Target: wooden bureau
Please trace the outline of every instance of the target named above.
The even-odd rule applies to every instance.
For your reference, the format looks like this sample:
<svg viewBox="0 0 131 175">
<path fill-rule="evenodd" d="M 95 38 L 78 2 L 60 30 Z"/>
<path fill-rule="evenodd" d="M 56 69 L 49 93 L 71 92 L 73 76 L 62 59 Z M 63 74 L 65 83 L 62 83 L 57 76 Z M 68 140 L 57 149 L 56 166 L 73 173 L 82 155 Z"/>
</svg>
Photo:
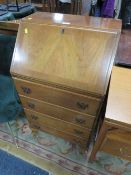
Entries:
<svg viewBox="0 0 131 175">
<path fill-rule="evenodd" d="M 113 66 L 113 68 L 110 85 L 109 89 L 109 93 L 105 117 L 102 127 L 98 136 L 93 150 L 91 154 L 90 159 L 91 161 L 94 160 L 96 153 L 100 150 L 128 160 L 131 161 L 131 80 L 131 69 L 122 68 Z"/>
<path fill-rule="evenodd" d="M 11 73 L 17 90 L 24 108 L 25 113 L 27 117 L 31 127 L 56 135 L 77 143 L 84 147 L 86 146 L 93 129 L 96 126 L 107 89 L 111 71 L 115 56 L 120 35 L 121 21 L 117 21 L 110 19 L 92 18 L 94 17 L 44 13 L 36 13 L 24 19 L 20 22 L 11 68 Z"/>
</svg>

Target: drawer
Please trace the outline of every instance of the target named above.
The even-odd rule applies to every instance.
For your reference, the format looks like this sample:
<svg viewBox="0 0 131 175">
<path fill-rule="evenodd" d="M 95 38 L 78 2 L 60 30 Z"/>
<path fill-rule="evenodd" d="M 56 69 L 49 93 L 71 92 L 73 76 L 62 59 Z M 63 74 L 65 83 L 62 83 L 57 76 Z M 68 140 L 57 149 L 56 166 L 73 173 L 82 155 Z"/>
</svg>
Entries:
<svg viewBox="0 0 131 175">
<path fill-rule="evenodd" d="M 69 133 L 73 135 L 78 136 L 83 138 L 83 136 L 86 140 L 89 136 L 90 132 L 90 130 L 80 127 L 76 125 L 71 124 L 62 120 L 57 119 L 44 114 L 43 114 L 33 111 L 26 109 L 25 108 L 25 113 L 27 118 L 29 122 L 36 124 L 36 123 L 40 125 L 38 126 L 46 126 L 51 128 L 55 128 L 55 129 Z"/>
<path fill-rule="evenodd" d="M 96 115 L 98 111 L 100 104 L 100 99 L 94 98 L 88 96 L 76 94 L 77 93 L 72 93 L 68 91 L 55 88 L 52 87 L 26 81 L 20 79 L 14 78 L 14 82 L 16 86 L 16 88 L 19 94 L 29 97 L 31 97 L 40 100 L 57 105 L 71 109 L 84 113 L 87 113 L 92 115 Z"/>
<path fill-rule="evenodd" d="M 101 150 L 109 153 L 124 159 L 131 161 L 131 133 L 129 132 L 125 132 L 125 136 L 123 133 L 112 134 L 114 133 L 110 134 L 107 134 L 107 135 L 100 149 Z"/>
<path fill-rule="evenodd" d="M 84 127 L 91 129 L 95 118 L 94 116 L 91 116 L 83 113 L 77 112 L 73 110 L 69 110 L 66 108 L 55 105 L 50 104 L 43 101 L 38 100 L 26 97 L 20 95 L 20 98 L 24 108 L 31 109 L 31 110 L 35 110 L 37 112 L 43 113 L 50 116 L 66 121 L 70 123 L 76 124 L 76 125 Z"/>
<path fill-rule="evenodd" d="M 40 126 L 40 125 L 36 123 L 31 123 L 30 121 L 30 126 L 32 129 L 39 130 L 43 131 L 56 136 L 63 138 L 66 140 L 71 141 L 69 142 L 75 143 L 81 146 L 81 147 L 86 149 L 87 145 L 87 141 L 89 140 L 86 140 L 77 136 L 75 136 L 71 134 L 61 131 L 57 130 L 54 128 L 50 128 L 46 126 Z"/>
</svg>

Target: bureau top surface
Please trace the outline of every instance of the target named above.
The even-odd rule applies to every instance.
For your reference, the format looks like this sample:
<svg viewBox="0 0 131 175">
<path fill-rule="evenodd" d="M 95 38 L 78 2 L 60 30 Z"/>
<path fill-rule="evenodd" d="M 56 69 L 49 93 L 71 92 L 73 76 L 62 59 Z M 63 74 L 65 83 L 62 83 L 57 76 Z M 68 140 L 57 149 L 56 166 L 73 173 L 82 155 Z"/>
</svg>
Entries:
<svg viewBox="0 0 131 175">
<path fill-rule="evenodd" d="M 87 16 L 75 15 L 66 14 L 54 13 L 40 12 L 36 12 L 22 19 L 22 21 L 31 23 L 44 24 L 52 24 L 63 25 L 83 27 L 96 29 L 103 30 L 115 31 L 117 32 L 121 30 L 121 20 L 117 20 L 106 18 L 101 18 L 93 17 L 86 15 Z"/>
<path fill-rule="evenodd" d="M 42 23 L 28 22 L 25 20 L 26 22 L 20 22 L 18 33 L 11 66 L 11 73 L 16 76 L 21 76 L 32 79 L 42 81 L 40 82 L 52 84 L 63 87 L 66 87 L 88 93 L 100 95 L 104 95 L 108 82 L 111 68 L 115 55 L 117 47 L 119 35 L 117 32 L 96 30 L 91 29 L 87 28 L 75 27 L 64 24 L 65 25 L 58 25 Z"/>
<path fill-rule="evenodd" d="M 107 105 L 106 114 L 106 119 L 110 121 L 114 121 L 127 124 L 131 124 L 131 69 L 122 68 L 116 67 L 114 66 L 113 68 L 110 85 L 109 89 L 109 93 Z"/>
</svg>

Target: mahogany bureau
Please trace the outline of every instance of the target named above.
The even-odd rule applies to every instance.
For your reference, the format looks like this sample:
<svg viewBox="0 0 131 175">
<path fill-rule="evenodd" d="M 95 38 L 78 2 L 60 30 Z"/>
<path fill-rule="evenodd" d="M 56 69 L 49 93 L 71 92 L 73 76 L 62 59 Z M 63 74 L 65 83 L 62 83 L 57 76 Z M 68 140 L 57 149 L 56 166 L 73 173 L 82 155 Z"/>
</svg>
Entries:
<svg viewBox="0 0 131 175">
<path fill-rule="evenodd" d="M 106 111 L 105 118 L 99 134 L 96 141 L 94 148 L 91 154 L 90 159 L 92 161 L 99 150 L 106 152 L 127 160 L 131 161 L 131 80 L 131 69 L 116 67 L 114 66 L 113 68 L 110 85 Z"/>
<path fill-rule="evenodd" d="M 92 18 L 94 17 L 44 13 L 36 13 L 22 20 L 19 27 L 11 68 L 11 73 L 17 90 L 24 108 L 24 110 L 31 127 L 40 130 L 62 137 L 72 142 L 78 143 L 82 147 L 86 147 L 88 141 L 92 131 L 92 128 L 96 125 L 106 92 L 112 67 L 114 61 L 121 30 L 121 21 L 117 21 L 110 19 Z"/>
</svg>

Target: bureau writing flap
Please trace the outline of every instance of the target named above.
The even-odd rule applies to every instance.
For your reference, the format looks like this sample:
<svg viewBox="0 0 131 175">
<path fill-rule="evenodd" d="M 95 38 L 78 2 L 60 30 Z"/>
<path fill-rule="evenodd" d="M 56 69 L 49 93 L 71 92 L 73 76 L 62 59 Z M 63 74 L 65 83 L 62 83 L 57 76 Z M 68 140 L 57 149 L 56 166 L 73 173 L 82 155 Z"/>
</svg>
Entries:
<svg viewBox="0 0 131 175">
<path fill-rule="evenodd" d="M 67 25 L 51 25 L 22 22 L 19 27 L 11 68 L 11 73 L 16 76 L 26 77 L 46 83 L 53 84 L 61 87 L 79 90 L 85 92 L 98 95 L 103 95 L 105 92 L 105 88 L 107 85 L 110 68 L 112 66 L 115 55 L 116 50 L 118 41 L 118 33 L 114 32 L 103 31 L 90 29 L 89 28 L 75 27 Z"/>
</svg>

